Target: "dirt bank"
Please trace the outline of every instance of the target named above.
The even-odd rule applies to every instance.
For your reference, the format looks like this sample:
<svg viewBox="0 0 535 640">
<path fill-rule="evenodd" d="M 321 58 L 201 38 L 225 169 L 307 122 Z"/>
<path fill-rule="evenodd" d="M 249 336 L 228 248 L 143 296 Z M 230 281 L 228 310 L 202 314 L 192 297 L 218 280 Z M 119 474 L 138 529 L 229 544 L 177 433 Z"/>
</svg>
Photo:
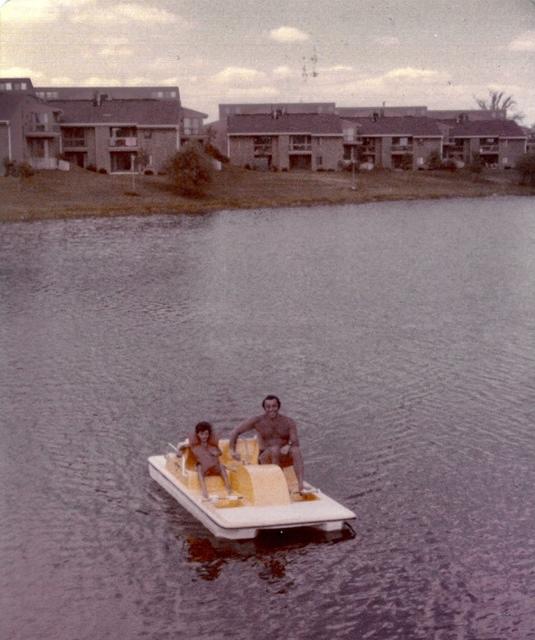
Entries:
<svg viewBox="0 0 535 640">
<path fill-rule="evenodd" d="M 350 172 L 299 172 L 277 173 L 250 171 L 229 167 L 218 173 L 206 196 L 200 199 L 190 199 L 179 196 L 169 185 L 165 176 L 140 176 L 99 174 L 74 167 L 70 172 L 42 171 L 27 179 L 13 178 L 0 178 L 0 222 L 95 216 L 107 216 L 186 213 L 191 214 L 231 208 L 243 208 L 252 209 L 301 205 L 359 203 L 384 200 L 401 200 L 455 197 L 482 197 L 496 195 L 535 195 L 535 189 L 521 186 L 513 172 L 490 172 L 477 176 L 468 173 L 379 171 L 357 173 L 354 185 Z"/>
</svg>

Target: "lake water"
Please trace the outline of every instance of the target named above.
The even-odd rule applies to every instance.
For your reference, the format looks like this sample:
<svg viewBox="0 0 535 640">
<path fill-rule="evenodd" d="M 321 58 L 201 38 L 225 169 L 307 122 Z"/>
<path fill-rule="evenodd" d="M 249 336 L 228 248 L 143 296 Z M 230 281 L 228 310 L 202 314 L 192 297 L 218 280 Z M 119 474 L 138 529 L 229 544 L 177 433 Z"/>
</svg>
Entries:
<svg viewBox="0 0 535 640">
<path fill-rule="evenodd" d="M 535 212 L 534 198 L 494 198 L 247 212 L 231 211 L 199 216 L 99 219 L 3 225 L 0 229 L 0 638 L 8 640 L 199 639 L 300 638 L 438 640 L 527 640 L 535 637 Z M 356 512 L 354 530 L 331 536 L 290 530 L 242 543 L 217 541 L 149 478 L 146 459 L 186 435 L 197 420 L 212 420 L 223 436 L 241 420 L 261 412 L 260 401 L 269 392 L 282 397 L 282 411 L 298 421 L 308 480 Z"/>
</svg>

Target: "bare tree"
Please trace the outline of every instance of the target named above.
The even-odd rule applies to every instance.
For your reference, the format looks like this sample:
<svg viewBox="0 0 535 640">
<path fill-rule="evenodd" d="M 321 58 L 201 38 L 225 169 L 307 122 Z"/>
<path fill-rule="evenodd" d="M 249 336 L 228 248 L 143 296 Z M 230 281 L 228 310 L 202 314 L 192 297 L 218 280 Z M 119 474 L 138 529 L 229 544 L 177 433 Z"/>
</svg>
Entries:
<svg viewBox="0 0 535 640">
<path fill-rule="evenodd" d="M 506 96 L 504 91 L 493 90 L 489 89 L 488 92 L 489 96 L 488 99 L 483 99 L 473 96 L 480 109 L 492 111 L 498 113 L 503 113 L 504 117 L 508 118 L 508 112 L 517 106 L 517 103 L 513 96 Z M 525 116 L 522 112 L 517 111 L 509 115 L 509 118 L 516 121 L 522 120 Z"/>
</svg>

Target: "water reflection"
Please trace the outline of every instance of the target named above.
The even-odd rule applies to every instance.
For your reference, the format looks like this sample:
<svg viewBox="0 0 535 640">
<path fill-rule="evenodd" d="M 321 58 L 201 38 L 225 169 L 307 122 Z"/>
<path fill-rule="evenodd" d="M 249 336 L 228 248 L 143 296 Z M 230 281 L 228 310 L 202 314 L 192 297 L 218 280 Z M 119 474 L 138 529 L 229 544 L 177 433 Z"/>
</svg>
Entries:
<svg viewBox="0 0 535 640">
<path fill-rule="evenodd" d="M 260 579 L 275 582 L 285 577 L 288 555 L 294 551 L 308 548 L 312 545 L 332 545 L 355 539 L 356 533 L 347 522 L 342 530 L 335 532 L 325 532 L 312 528 L 261 531 L 255 540 L 233 541 L 216 538 L 212 536 L 202 537 L 188 536 L 185 541 L 188 561 L 196 564 L 197 574 L 204 580 L 216 580 L 227 565 L 233 562 L 241 562 L 254 559 Z"/>
<path fill-rule="evenodd" d="M 535 280 L 533 199 L 507 199 L 378 204 L 361 207 L 224 213 L 198 217 L 163 217 L 5 225 L 0 236 L 0 517 L 1 603 L 0 636 L 11 639 L 175 638 L 178 630 L 190 638 L 277 639 L 282 629 L 291 629 L 294 638 L 449 640 L 491 639 L 524 640 L 533 636 L 535 589 L 535 479 L 533 426 L 535 389 Z M 339 540 L 317 531 L 270 532 L 251 543 L 216 541 L 149 478 L 146 459 L 187 434 L 199 419 L 211 420 L 224 437 L 238 422 L 260 410 L 259 401 L 270 391 L 282 396 L 284 412 L 298 420 L 308 480 L 357 513 L 357 537 L 344 533 Z"/>
</svg>

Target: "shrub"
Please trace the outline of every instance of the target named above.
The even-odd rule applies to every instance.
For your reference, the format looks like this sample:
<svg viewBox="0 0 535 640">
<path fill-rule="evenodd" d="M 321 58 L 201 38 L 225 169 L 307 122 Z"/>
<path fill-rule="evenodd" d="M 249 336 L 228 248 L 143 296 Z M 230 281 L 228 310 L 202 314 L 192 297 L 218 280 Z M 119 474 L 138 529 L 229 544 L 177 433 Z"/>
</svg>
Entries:
<svg viewBox="0 0 535 640">
<path fill-rule="evenodd" d="M 474 174 L 480 174 L 483 169 L 483 165 L 479 153 L 473 153 L 472 156 L 471 162 L 469 163 L 468 168 L 469 171 Z"/>
<path fill-rule="evenodd" d="M 89 171 L 96 172 L 96 166 L 93 164 L 88 164 L 86 168 Z"/>
<path fill-rule="evenodd" d="M 181 195 L 196 197 L 203 195 L 207 186 L 212 182 L 213 176 L 213 167 L 210 159 L 198 146 L 189 142 L 172 157 L 169 163 L 168 170 L 171 182 Z"/>
<path fill-rule="evenodd" d="M 154 175 L 154 171 L 151 169 L 145 169 L 144 171 L 144 175 Z"/>
<path fill-rule="evenodd" d="M 15 161 L 4 158 L 5 175 L 8 176 L 26 178 L 33 176 L 35 172 L 33 168 L 29 163 L 24 161 L 19 163 Z"/>
<path fill-rule="evenodd" d="M 98 173 L 103 174 L 107 174 L 108 172 L 106 168 L 99 168 L 98 171 Z"/>
<path fill-rule="evenodd" d="M 207 143 L 204 147 L 204 152 L 209 156 L 223 163 L 229 163 L 229 158 L 225 155 L 216 147 L 210 143 Z"/>
<path fill-rule="evenodd" d="M 437 150 L 433 150 L 429 155 L 427 159 L 427 165 L 429 170 L 436 170 L 441 169 L 443 165 L 442 160 L 440 154 Z"/>
<path fill-rule="evenodd" d="M 13 161 L 6 157 L 3 161 L 4 166 L 5 170 L 5 176 L 15 176 L 16 174 L 16 162 Z"/>
<path fill-rule="evenodd" d="M 442 168 L 443 168 L 448 171 L 453 172 L 457 171 L 458 167 L 456 161 L 453 159 L 447 159 L 449 160 L 445 160 L 442 164 Z"/>
<path fill-rule="evenodd" d="M 404 170 L 411 170 L 413 167 L 413 160 L 412 155 L 408 154 L 404 154 L 402 157 L 401 162 L 401 168 Z"/>
<path fill-rule="evenodd" d="M 34 170 L 32 166 L 27 162 L 21 162 L 18 166 L 18 175 L 23 178 L 27 178 L 33 176 L 34 174 Z"/>
<path fill-rule="evenodd" d="M 516 171 L 520 174 L 520 184 L 525 185 L 535 185 L 535 153 L 531 152 L 524 155 L 518 160 L 515 166 Z"/>
</svg>

